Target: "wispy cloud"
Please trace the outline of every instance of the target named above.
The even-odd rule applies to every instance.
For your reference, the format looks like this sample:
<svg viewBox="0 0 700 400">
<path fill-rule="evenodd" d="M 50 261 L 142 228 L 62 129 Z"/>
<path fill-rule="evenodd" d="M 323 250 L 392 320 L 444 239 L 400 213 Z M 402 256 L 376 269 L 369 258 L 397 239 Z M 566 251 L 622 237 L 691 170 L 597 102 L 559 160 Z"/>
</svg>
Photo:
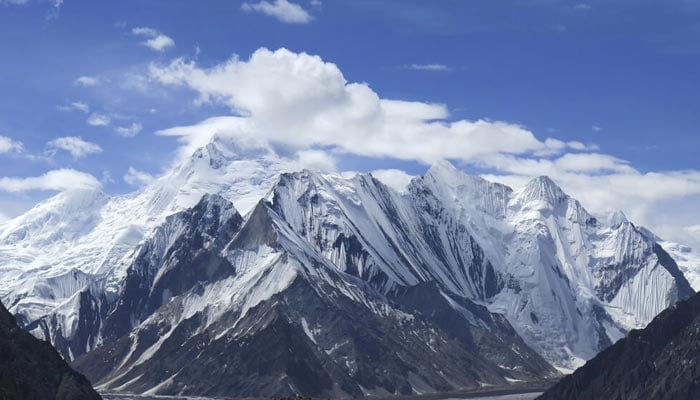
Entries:
<svg viewBox="0 0 700 400">
<path fill-rule="evenodd" d="M 22 142 L 18 141 L 6 136 L 0 136 L 0 154 L 13 152 L 16 153 L 20 153 L 24 152 L 24 146 Z"/>
<path fill-rule="evenodd" d="M 446 72 L 450 72 L 453 70 L 451 67 L 444 64 L 439 64 L 432 63 L 428 64 L 412 64 L 404 65 L 399 68 L 420 71 L 429 71 Z"/>
<path fill-rule="evenodd" d="M 592 8 L 590 4 L 584 3 L 579 3 L 575 5 L 574 8 L 578 10 L 589 10 Z"/>
<path fill-rule="evenodd" d="M 62 191 L 74 189 L 84 189 L 89 188 L 93 189 L 101 187 L 101 183 L 92 175 L 72 169 L 56 169 L 39 176 L 33 177 L 4 177 L 0 178 L 0 190 L 5 192 L 16 193 L 30 191 Z"/>
<path fill-rule="evenodd" d="M 84 87 L 91 87 L 95 86 L 99 83 L 99 79 L 97 77 L 91 76 L 80 76 L 74 81 L 74 85 Z"/>
<path fill-rule="evenodd" d="M 136 27 L 131 30 L 132 35 L 143 37 L 147 39 L 141 44 L 154 50 L 159 52 L 163 52 L 167 49 L 175 46 L 174 40 L 168 36 L 153 28 L 147 27 Z"/>
<path fill-rule="evenodd" d="M 111 119 L 109 116 L 102 114 L 94 113 L 90 115 L 86 121 L 87 124 L 91 126 L 109 126 L 111 123 Z"/>
<path fill-rule="evenodd" d="M 153 175 L 136 169 L 132 167 L 129 167 L 127 172 L 123 178 L 126 183 L 132 186 L 142 186 L 147 184 L 154 180 Z"/>
<path fill-rule="evenodd" d="M 49 154 L 53 155 L 60 150 L 68 152 L 74 159 L 82 158 L 92 154 L 102 153 L 103 149 L 100 146 L 94 143 L 86 141 L 79 137 L 73 136 L 69 136 L 67 137 L 61 137 L 53 140 L 48 143 L 47 146 Z"/>
<path fill-rule="evenodd" d="M 274 0 L 272 3 L 264 0 L 257 3 L 243 3 L 241 7 L 242 10 L 249 13 L 256 12 L 272 17 L 284 23 L 297 24 L 305 24 L 311 22 L 314 17 L 298 4 L 290 2 L 287 0 Z M 316 4 L 320 5 L 320 1 Z"/>
<path fill-rule="evenodd" d="M 143 128 L 142 124 L 138 123 L 132 123 L 131 125 L 122 127 L 116 127 L 115 130 L 120 136 L 129 138 L 137 135 L 141 132 Z"/>
<path fill-rule="evenodd" d="M 69 104 L 70 105 L 65 105 L 57 106 L 57 109 L 61 111 L 66 112 L 79 111 L 87 114 L 90 110 L 90 105 L 84 102 L 77 101 Z"/>
</svg>

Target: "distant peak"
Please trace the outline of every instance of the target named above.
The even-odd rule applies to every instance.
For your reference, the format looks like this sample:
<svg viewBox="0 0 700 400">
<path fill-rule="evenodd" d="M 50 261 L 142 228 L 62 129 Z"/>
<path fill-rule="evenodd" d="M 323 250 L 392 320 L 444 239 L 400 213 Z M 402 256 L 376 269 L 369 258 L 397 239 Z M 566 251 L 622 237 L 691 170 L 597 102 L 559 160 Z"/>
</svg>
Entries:
<svg viewBox="0 0 700 400">
<path fill-rule="evenodd" d="M 538 176 L 530 181 L 524 188 L 519 191 L 518 196 L 523 202 L 536 201 L 544 201 L 554 205 L 569 197 L 552 179 L 547 176 Z"/>
<path fill-rule="evenodd" d="M 447 173 L 453 174 L 454 173 L 461 173 L 450 161 L 443 159 L 435 162 L 431 165 L 427 173 L 427 174 L 432 175 Z"/>
<path fill-rule="evenodd" d="M 621 210 L 617 209 L 610 212 L 607 218 L 608 225 L 612 228 L 615 229 L 619 228 L 623 223 L 629 222 L 625 214 Z"/>
</svg>

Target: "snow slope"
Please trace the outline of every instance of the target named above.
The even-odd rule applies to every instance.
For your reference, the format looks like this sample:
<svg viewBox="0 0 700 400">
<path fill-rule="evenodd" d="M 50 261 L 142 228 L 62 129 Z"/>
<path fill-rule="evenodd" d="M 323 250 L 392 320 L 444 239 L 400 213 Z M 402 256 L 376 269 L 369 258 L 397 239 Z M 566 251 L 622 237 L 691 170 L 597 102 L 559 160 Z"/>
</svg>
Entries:
<svg viewBox="0 0 700 400">
<path fill-rule="evenodd" d="M 562 371 L 573 369 L 624 335 L 630 329 L 643 327 L 660 311 L 693 292 L 674 261 L 650 235 L 638 229 L 619 212 L 599 221 L 547 177 L 536 178 L 519 191 L 462 173 L 447 162 L 435 163 L 425 175 L 413 179 L 404 194 L 392 190 L 370 175 L 359 174 L 351 178 L 297 170 L 296 163 L 278 156 L 268 146 L 241 144 L 219 136 L 157 180 L 131 195 L 112 197 L 93 191 L 70 191 L 58 195 L 0 227 L 0 275 L 6 284 L 0 288 L 0 298 L 35 335 L 51 340 L 69 358 L 75 358 L 112 339 L 104 318 L 123 302 L 129 271 L 134 269 L 146 243 L 160 243 L 148 257 L 154 271 L 168 272 L 163 258 L 180 232 L 166 217 L 197 205 L 204 194 L 217 194 L 236 205 L 250 225 L 250 213 L 262 197 L 274 217 L 276 230 L 287 232 L 278 240 L 290 240 L 283 246 L 295 261 L 281 260 L 282 254 L 262 245 L 237 247 L 228 253 L 228 266 L 218 260 L 196 300 L 188 300 L 187 288 L 165 284 L 154 296 L 155 285 L 140 295 L 155 299 L 138 314 L 131 308 L 117 326 L 127 331 L 138 328 L 148 318 L 175 297 L 180 301 L 172 326 L 198 314 L 216 312 L 214 320 L 243 313 L 287 288 L 293 277 L 319 263 L 324 274 L 342 274 L 325 282 L 345 282 L 331 287 L 352 299 L 367 296 L 394 298 L 424 284 L 436 284 L 441 293 L 475 303 L 505 317 L 525 343 Z M 196 248 L 178 255 L 179 272 L 195 283 L 186 266 L 198 260 Z M 140 301 L 137 295 L 129 299 L 134 305 Z"/>
<path fill-rule="evenodd" d="M 244 147 L 228 139 L 215 137 L 212 142 L 197 151 L 162 177 L 137 192 L 122 196 L 110 197 L 98 191 L 78 190 L 63 192 L 41 203 L 26 213 L 0 226 L 0 275 L 5 283 L 0 288 L 0 298 L 19 319 L 25 323 L 34 321 L 57 310 L 83 289 L 92 287 L 94 293 L 105 294 L 108 300 L 113 300 L 135 255 L 133 250 L 143 240 L 152 234 L 156 226 L 165 221 L 166 216 L 195 205 L 205 193 L 217 193 L 229 199 L 235 199 L 240 210 L 247 211 L 267 192 L 280 172 L 295 167 L 291 161 L 279 157 L 269 148 L 261 145 L 249 144 Z M 61 319 L 75 319 L 75 311 L 73 317 L 66 315 Z"/>
</svg>

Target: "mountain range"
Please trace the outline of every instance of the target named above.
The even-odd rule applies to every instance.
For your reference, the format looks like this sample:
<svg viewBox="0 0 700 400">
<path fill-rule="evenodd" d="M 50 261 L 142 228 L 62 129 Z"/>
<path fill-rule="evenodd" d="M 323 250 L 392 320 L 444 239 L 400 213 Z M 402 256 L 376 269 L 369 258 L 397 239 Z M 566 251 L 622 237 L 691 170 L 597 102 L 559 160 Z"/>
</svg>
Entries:
<svg viewBox="0 0 700 400">
<path fill-rule="evenodd" d="M 632 223 L 619 210 L 597 218 L 547 177 L 537 177 L 519 190 L 462 173 L 446 161 L 436 163 L 422 176 L 414 177 L 404 192 L 395 191 L 369 174 L 326 174 L 302 169 L 267 146 L 217 137 L 137 193 L 113 197 L 94 190 L 65 191 L 0 227 L 0 273 L 7 284 L 0 288 L 0 297 L 24 328 L 52 344 L 100 389 L 150 394 L 253 396 L 353 396 L 430 393 L 555 378 L 578 367 L 631 331 L 645 326 L 662 310 L 694 294 L 688 280 L 694 270 L 686 261 L 683 271 L 653 233 Z"/>
</svg>

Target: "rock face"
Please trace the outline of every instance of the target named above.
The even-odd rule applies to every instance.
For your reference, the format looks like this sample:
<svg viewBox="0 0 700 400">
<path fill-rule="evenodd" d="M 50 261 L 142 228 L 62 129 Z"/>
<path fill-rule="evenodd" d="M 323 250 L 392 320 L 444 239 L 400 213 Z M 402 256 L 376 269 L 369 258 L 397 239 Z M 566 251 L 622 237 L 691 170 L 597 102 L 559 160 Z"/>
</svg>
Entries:
<svg viewBox="0 0 700 400">
<path fill-rule="evenodd" d="M 540 397 L 539 400 L 557 400 L 561 399 L 576 400 L 634 400 L 638 399 L 659 400 L 688 400 L 700 398 L 700 293 L 687 300 L 680 302 L 660 314 L 644 330 L 634 330 L 625 338 L 605 350 L 571 375 L 566 377 Z"/>
<path fill-rule="evenodd" d="M 649 231 L 639 229 L 619 211 L 598 220 L 547 177 L 536 178 L 519 190 L 464 174 L 445 161 L 412 180 L 405 193 L 395 192 L 369 174 L 344 176 L 292 169 L 269 150 L 216 138 L 161 178 L 136 193 L 112 198 L 86 191 L 62 193 L 0 227 L 0 296 L 24 328 L 55 345 L 60 353 L 105 388 L 151 394 L 289 395 L 299 393 L 332 396 L 431 392 L 542 379 L 556 375 L 555 369 L 573 370 L 635 328 L 643 327 L 665 308 L 693 293 L 682 272 Z M 241 215 L 232 204 L 244 204 Z"/>
<path fill-rule="evenodd" d="M 371 394 L 410 394 L 480 387 L 485 384 L 506 385 L 511 381 L 535 381 L 556 376 L 556 371 L 522 341 L 505 318 L 468 299 L 445 292 L 438 283 L 427 282 L 395 290 L 387 296 L 355 276 L 342 271 L 297 233 L 270 201 L 260 201 L 243 225 L 231 204 L 217 196 L 206 196 L 195 208 L 173 216 L 159 232 L 179 233 L 165 241 L 160 233 L 145 244 L 128 274 L 118 304 L 106 315 L 103 338 L 121 330 L 123 334 L 75 360 L 74 365 L 105 389 L 152 394 L 252 397 L 287 396 L 301 393 L 313 396 L 363 396 Z M 218 232 L 204 245 L 198 231 Z M 203 225 L 201 214 L 210 216 Z M 173 243 L 168 248 L 154 243 Z M 206 214 L 197 210 L 216 210 Z M 189 280 L 182 276 L 199 276 Z M 167 278 L 174 273 L 179 279 Z"/>
<path fill-rule="evenodd" d="M 18 327 L 14 318 L 0 302 L 0 400 L 97 400 L 102 399 L 93 389 L 85 377 L 73 371 L 50 344 L 37 339 L 27 332 Z"/>
</svg>

